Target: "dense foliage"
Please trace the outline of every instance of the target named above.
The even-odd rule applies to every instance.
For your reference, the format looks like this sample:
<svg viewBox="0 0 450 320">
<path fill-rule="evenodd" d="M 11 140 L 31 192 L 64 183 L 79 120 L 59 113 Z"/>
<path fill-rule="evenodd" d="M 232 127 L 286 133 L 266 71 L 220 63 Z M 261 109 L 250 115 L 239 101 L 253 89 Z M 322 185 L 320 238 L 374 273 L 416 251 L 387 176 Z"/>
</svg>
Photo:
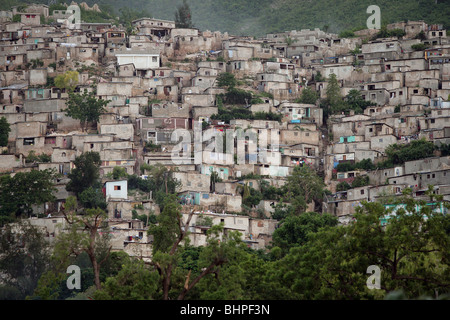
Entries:
<svg viewBox="0 0 450 320">
<path fill-rule="evenodd" d="M 88 124 L 94 122 L 98 122 L 101 115 L 106 111 L 105 107 L 111 101 L 97 98 L 94 91 L 88 92 L 86 90 L 82 93 L 69 92 L 69 97 L 66 102 L 67 108 L 63 110 L 67 116 L 80 120 L 81 125 L 83 130 L 86 131 Z"/>
<path fill-rule="evenodd" d="M 418 140 L 414 140 L 407 144 L 394 144 L 389 146 L 384 150 L 388 158 L 389 162 L 395 165 L 402 164 L 407 161 L 411 161 L 425 158 L 433 156 L 436 148 L 433 142 L 422 139 Z"/>
<path fill-rule="evenodd" d="M 218 113 L 211 115 L 211 120 L 220 120 L 226 122 L 224 123 L 229 123 L 230 120 L 238 119 L 251 120 L 262 120 L 281 121 L 282 115 L 268 111 L 270 112 L 257 112 L 253 113 L 248 109 L 241 107 L 232 107 L 228 108 L 224 107 L 218 107 Z"/>
<path fill-rule="evenodd" d="M 11 130 L 10 125 L 5 117 L 1 117 L 0 120 L 0 147 L 2 147 L 7 146 L 9 134 Z"/>
<path fill-rule="evenodd" d="M 183 4 L 179 6 L 178 7 L 176 12 L 175 13 L 175 19 L 176 27 L 179 28 L 193 28 L 194 26 L 192 22 L 192 20 L 191 11 L 189 5 L 186 0 L 183 0 Z"/>
<path fill-rule="evenodd" d="M 54 180 L 55 182 L 57 175 L 53 169 L 47 169 L 45 170 L 32 170 L 29 172 L 19 172 L 12 176 L 8 174 L 0 176 L 0 225 L 6 222 L 12 222 L 21 216 L 28 217 L 33 213 L 32 205 L 41 205 L 55 200 L 54 192 L 56 191 Z"/>
<path fill-rule="evenodd" d="M 450 26 L 446 17 L 450 16 L 448 1 L 444 0 L 427 0 L 417 1 L 401 0 L 397 1 L 379 0 L 347 0 L 338 2 L 330 0 L 306 1 L 291 0 L 274 2 L 267 0 L 205 0 L 206 1 L 188 1 L 192 15 L 192 23 L 200 29 L 227 32 L 238 35 L 250 35 L 261 36 L 267 33 L 289 30 L 299 30 L 307 28 L 319 28 L 337 33 L 341 31 L 365 28 L 366 22 L 370 15 L 365 12 L 370 5 L 379 5 L 381 12 L 382 24 L 411 20 L 424 20 L 430 24 L 443 24 L 447 30 Z M 182 0 L 168 0 L 164 1 L 146 0 L 85 0 L 87 4 L 91 6 L 96 3 L 111 16 L 116 16 L 120 14 L 120 9 L 125 7 L 132 8 L 139 12 L 145 12 L 156 18 L 173 20 L 178 6 L 182 4 Z M 3 0 L 0 5 L 0 9 L 8 9 L 13 5 L 29 2 L 43 3 L 47 4 L 48 0 Z M 85 20 L 89 21 L 95 16 L 98 23 L 98 18 L 107 19 L 108 15 L 91 12 L 81 13 Z"/>
<path fill-rule="evenodd" d="M 387 159 L 376 164 L 375 164 L 369 159 L 365 159 L 355 163 L 348 162 L 340 163 L 335 167 L 338 172 L 344 172 L 358 170 L 373 170 L 378 169 L 391 168 L 397 165 L 401 165 L 408 161 L 412 161 L 435 156 L 434 151 L 436 150 L 440 150 L 444 157 L 448 147 L 444 144 L 440 147 L 435 146 L 433 143 L 424 139 L 420 139 L 418 140 L 414 140 L 407 144 L 393 144 L 388 146 L 385 151 Z"/>
<path fill-rule="evenodd" d="M 75 193 L 77 196 L 90 187 L 96 188 L 100 187 L 99 183 L 100 175 L 99 170 L 101 163 L 100 154 L 97 152 L 86 152 L 75 158 L 74 163 L 74 167 L 69 174 L 68 177 L 70 180 L 67 185 L 66 189 Z"/>
<path fill-rule="evenodd" d="M 437 206 L 427 206 L 425 201 L 418 201 L 406 194 L 402 201 L 404 208 L 397 210 L 395 218 L 391 218 L 385 227 L 380 222 L 391 212 L 378 202 L 364 203 L 357 208 L 354 223 L 345 226 L 338 225 L 335 217 L 312 212 L 307 212 L 300 215 L 289 215 L 282 220 L 273 237 L 273 245 L 269 252 L 249 249 L 239 239 L 239 235 L 231 232 L 219 241 L 217 237 L 221 229 L 220 225 L 211 226 L 207 246 L 193 247 L 187 243 L 182 245 L 178 242 L 184 230 L 179 223 L 178 204 L 169 198 L 166 206 L 158 220 L 160 225 L 152 227 L 150 232 L 157 238 L 153 262 L 145 264 L 131 257 L 121 260 L 122 268 L 109 268 L 107 277 L 102 278 L 102 289 L 92 293 L 95 299 L 133 300 L 138 299 L 220 299 L 278 300 L 327 299 L 338 300 L 383 299 L 389 294 L 401 290 L 407 298 L 445 297 L 449 288 L 450 217 L 436 210 Z M 380 289 L 369 289 L 367 285 L 370 274 L 366 272 L 371 265 L 380 268 Z"/>
</svg>

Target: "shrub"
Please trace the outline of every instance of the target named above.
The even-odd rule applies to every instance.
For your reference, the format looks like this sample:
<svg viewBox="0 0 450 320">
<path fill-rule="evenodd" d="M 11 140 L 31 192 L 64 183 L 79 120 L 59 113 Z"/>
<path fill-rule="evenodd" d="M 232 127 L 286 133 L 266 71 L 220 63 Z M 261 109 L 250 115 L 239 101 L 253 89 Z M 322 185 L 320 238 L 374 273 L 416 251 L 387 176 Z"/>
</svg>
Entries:
<svg viewBox="0 0 450 320">
<path fill-rule="evenodd" d="M 352 188 L 352 187 L 348 182 L 344 181 L 343 181 L 339 183 L 338 183 L 336 187 L 336 191 L 346 191 Z"/>
<path fill-rule="evenodd" d="M 356 176 L 351 185 L 352 188 L 355 188 L 369 185 L 370 181 L 369 182 L 369 177 L 364 175 L 364 176 Z"/>
<path fill-rule="evenodd" d="M 425 50 L 428 46 L 426 44 L 422 43 L 417 43 L 419 44 L 415 44 L 410 47 L 415 51 L 421 51 Z"/>
</svg>

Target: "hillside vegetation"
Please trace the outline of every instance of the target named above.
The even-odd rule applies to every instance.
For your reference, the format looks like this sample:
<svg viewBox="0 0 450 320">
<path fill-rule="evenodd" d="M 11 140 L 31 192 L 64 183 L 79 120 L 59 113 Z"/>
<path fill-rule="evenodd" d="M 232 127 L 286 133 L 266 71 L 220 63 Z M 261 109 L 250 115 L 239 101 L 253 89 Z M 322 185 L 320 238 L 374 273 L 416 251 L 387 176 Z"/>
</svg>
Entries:
<svg viewBox="0 0 450 320">
<path fill-rule="evenodd" d="M 448 19 L 450 15 L 450 5 L 448 0 L 342 0 L 336 1 L 330 0 L 188 0 L 192 13 L 192 18 L 194 25 L 202 30 L 206 30 L 228 32 L 235 35 L 261 36 L 269 33 L 310 28 L 319 28 L 326 31 L 338 33 L 344 30 L 352 30 L 365 28 L 367 19 L 371 15 L 365 12 L 370 5 L 378 5 L 381 10 L 381 18 L 383 24 L 409 20 L 423 20 L 430 24 L 443 24 L 445 28 L 450 28 L 450 23 Z M 174 16 L 177 6 L 181 4 L 183 0 L 166 0 L 162 1 L 150 0 L 84 0 L 91 7 L 95 2 L 104 10 L 115 15 L 120 15 L 120 9 L 133 10 L 137 13 L 147 13 L 155 18 L 174 20 Z M 0 5 L 0 9 L 8 9 L 13 5 L 30 2 L 36 3 L 40 2 L 47 3 L 47 0 L 3 0 Z"/>
</svg>

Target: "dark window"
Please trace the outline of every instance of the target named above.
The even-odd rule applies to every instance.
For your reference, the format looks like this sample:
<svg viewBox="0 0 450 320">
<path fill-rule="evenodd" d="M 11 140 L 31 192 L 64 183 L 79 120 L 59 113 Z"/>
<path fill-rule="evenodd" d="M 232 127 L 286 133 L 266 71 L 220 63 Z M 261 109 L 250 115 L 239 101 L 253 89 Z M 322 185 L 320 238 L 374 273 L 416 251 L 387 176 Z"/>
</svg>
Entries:
<svg viewBox="0 0 450 320">
<path fill-rule="evenodd" d="M 34 145 L 35 143 L 35 138 L 24 138 L 23 143 L 23 145 Z"/>
</svg>

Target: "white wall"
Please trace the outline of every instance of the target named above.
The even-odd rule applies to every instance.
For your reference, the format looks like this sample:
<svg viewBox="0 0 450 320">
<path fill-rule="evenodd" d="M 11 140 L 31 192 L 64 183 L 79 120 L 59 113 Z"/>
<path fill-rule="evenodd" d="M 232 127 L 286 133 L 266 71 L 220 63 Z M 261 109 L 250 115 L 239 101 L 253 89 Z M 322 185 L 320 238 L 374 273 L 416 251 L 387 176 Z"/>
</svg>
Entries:
<svg viewBox="0 0 450 320">
<path fill-rule="evenodd" d="M 133 63 L 136 69 L 149 69 L 158 68 L 160 65 L 160 61 L 159 63 L 160 58 L 158 55 L 154 54 L 116 54 L 118 65 L 121 65 Z"/>
<path fill-rule="evenodd" d="M 112 198 L 117 199 L 127 199 L 127 182 L 128 181 L 125 180 L 121 181 L 114 181 L 106 182 L 106 199 Z"/>
</svg>

